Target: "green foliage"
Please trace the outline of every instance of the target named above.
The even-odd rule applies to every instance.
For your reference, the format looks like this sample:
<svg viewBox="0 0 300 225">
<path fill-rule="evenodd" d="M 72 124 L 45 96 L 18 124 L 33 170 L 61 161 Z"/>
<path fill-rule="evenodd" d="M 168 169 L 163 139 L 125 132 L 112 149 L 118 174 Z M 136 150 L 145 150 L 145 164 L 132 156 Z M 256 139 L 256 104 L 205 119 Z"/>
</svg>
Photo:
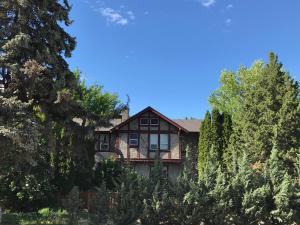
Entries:
<svg viewBox="0 0 300 225">
<path fill-rule="evenodd" d="M 122 173 L 122 175 L 117 178 L 116 177 L 117 181 L 113 190 L 108 190 L 103 181 L 102 185 L 98 188 L 94 203 L 95 204 L 96 216 L 93 221 L 93 223 L 98 224 L 131 225 L 129 224 L 135 225 L 137 220 L 141 214 L 143 209 L 142 204 L 142 199 L 144 191 L 145 184 L 142 178 L 138 176 L 135 172 L 130 169 L 125 169 Z"/>
<path fill-rule="evenodd" d="M 207 160 L 207 156 L 209 153 L 211 142 L 210 131 L 211 133 L 211 116 L 209 112 L 207 111 L 205 115 L 205 117 L 201 124 L 200 129 L 199 147 L 198 166 L 198 173 L 200 178 L 203 177 L 205 167 L 206 167 Z"/>
<path fill-rule="evenodd" d="M 64 199 L 63 204 L 68 213 L 68 225 L 75 225 L 79 224 L 79 217 L 80 209 L 82 205 L 82 201 L 79 196 L 79 190 L 76 186 L 72 188 L 71 192 L 67 195 L 66 199 Z"/>
<path fill-rule="evenodd" d="M 263 61 L 257 61 L 249 68 L 242 67 L 236 72 L 228 71 L 224 71 L 221 73 L 220 80 L 221 87 L 214 92 L 212 94 L 209 99 L 209 103 L 211 104 L 213 108 L 219 109 L 220 112 L 226 113 L 232 116 L 234 121 L 240 119 L 238 118 L 244 116 L 240 112 L 243 103 L 244 93 L 246 92 L 255 86 L 259 76 L 261 75 L 263 68 Z"/>
<path fill-rule="evenodd" d="M 96 186 L 100 186 L 104 183 L 109 190 L 111 190 L 115 188 L 116 183 L 124 171 L 123 167 L 122 167 L 120 162 L 114 159 L 109 158 L 97 163 L 95 166 L 94 182 Z"/>
<path fill-rule="evenodd" d="M 65 223 L 65 219 L 67 215 L 67 212 L 63 210 L 55 210 L 47 208 L 42 208 L 44 209 L 40 209 L 38 212 L 24 213 L 10 213 L 8 212 L 4 213 L 3 218 L 3 224 L 6 225 L 40 225 L 44 224 L 55 225 L 64 225 Z"/>
<path fill-rule="evenodd" d="M 111 94 L 107 92 L 103 92 L 103 86 L 100 86 L 96 84 L 94 84 L 88 87 L 86 85 L 85 80 L 81 80 L 81 72 L 77 69 L 74 73 L 77 83 L 77 91 L 75 95 L 75 99 L 79 100 L 82 104 L 85 109 L 85 110 L 98 116 L 102 118 L 109 118 L 113 115 L 114 115 L 121 110 L 123 106 L 122 105 L 116 94 Z"/>
<path fill-rule="evenodd" d="M 213 152 L 214 156 L 215 163 L 216 163 L 218 167 L 221 164 L 223 152 L 223 139 L 222 135 L 223 131 L 222 132 L 223 125 L 222 127 L 223 120 L 222 116 L 219 111 L 220 110 L 214 109 L 213 108 L 211 115 L 211 130 L 210 134 L 211 138 L 211 146 L 213 146 L 213 150 L 216 152 Z M 212 149 L 211 147 L 210 152 Z"/>
<path fill-rule="evenodd" d="M 12 208 L 16 210 L 32 210 L 45 205 L 46 201 L 49 204 L 53 203 L 53 193 L 55 189 L 51 183 L 51 178 L 50 167 L 47 162 L 48 158 L 47 150 L 44 144 L 41 134 L 42 128 L 37 119 L 31 112 L 30 107 L 30 103 L 23 103 L 15 98 L 5 98 L 0 95 L 0 122 L 1 120 L 0 132 L 0 198 L 3 205 L 7 208 Z"/>
<path fill-rule="evenodd" d="M 231 72 L 224 72 L 221 77 L 222 85 L 210 98 L 210 103 L 223 112 L 223 128 L 222 136 L 226 137 L 223 141 L 223 161 L 226 165 L 225 170 L 220 169 L 216 172 L 216 159 L 214 154 L 210 154 L 210 158 L 208 163 L 207 178 L 204 179 L 211 195 L 216 202 L 212 204 L 211 213 L 213 214 L 208 224 L 299 224 L 299 213 L 296 209 L 300 207 L 299 194 L 299 173 L 297 157 L 299 153 L 299 130 L 300 126 L 299 107 L 299 90 L 297 82 L 293 81 L 287 73 L 282 70 L 282 66 L 274 54 L 270 54 L 269 64 L 258 62 L 249 69 L 242 68 L 235 73 Z M 226 115 L 231 117 L 233 121 L 226 121 Z M 227 128 L 228 123 L 232 125 L 232 130 Z M 228 130 L 233 133 L 228 136 Z"/>
<path fill-rule="evenodd" d="M 199 178 L 202 179 L 205 177 L 210 179 L 211 173 L 216 173 L 216 170 L 219 166 L 224 167 L 228 167 L 226 163 L 229 157 L 229 152 L 228 148 L 229 142 L 232 132 L 232 128 L 231 117 L 227 113 L 221 114 L 218 109 L 213 109 L 212 113 L 207 112 L 203 121 L 200 128 L 199 150 L 198 163 L 198 170 Z"/>
</svg>

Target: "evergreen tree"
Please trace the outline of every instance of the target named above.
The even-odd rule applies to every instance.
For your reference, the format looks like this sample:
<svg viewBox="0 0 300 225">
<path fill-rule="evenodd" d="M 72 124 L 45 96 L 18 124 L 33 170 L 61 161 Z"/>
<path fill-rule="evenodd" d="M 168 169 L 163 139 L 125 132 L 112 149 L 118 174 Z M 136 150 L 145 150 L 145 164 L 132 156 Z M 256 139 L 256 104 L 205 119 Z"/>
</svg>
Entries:
<svg viewBox="0 0 300 225">
<path fill-rule="evenodd" d="M 6 95 L 14 95 L 16 92 L 19 99 L 26 102 L 32 99 L 37 103 L 45 106 L 54 103 L 57 99 L 58 92 L 66 88 L 70 88 L 74 82 L 74 77 L 70 71 L 64 57 L 70 57 L 71 53 L 75 46 L 75 39 L 65 32 L 61 25 L 63 22 L 67 27 L 72 23 L 68 16 L 71 8 L 67 0 L 62 2 L 56 0 L 38 1 L 40 0 L 28 1 L 18 1 L 2 0 L 0 7 L 1 15 L 6 15 L 0 18 L 2 27 L 1 31 L 0 42 L 1 55 L 0 60 L 1 75 L 4 82 Z"/>
<path fill-rule="evenodd" d="M 213 145 L 216 152 L 214 153 L 215 155 L 215 163 L 218 165 L 220 165 L 222 160 L 223 151 L 224 147 L 223 149 L 222 125 L 223 119 L 218 109 L 213 109 L 211 115 L 212 113 L 211 120 L 211 141 L 211 145 Z"/>
<path fill-rule="evenodd" d="M 231 153 L 230 144 L 230 140 L 232 140 L 232 136 L 231 138 L 232 132 L 232 123 L 231 116 L 227 113 L 223 113 L 222 116 L 223 116 L 222 129 L 222 148 L 223 152 L 222 157 L 223 166 L 229 171 L 232 170 L 232 161 L 233 159 Z"/>
<path fill-rule="evenodd" d="M 45 180 L 36 181 L 41 183 L 50 178 L 59 191 L 68 192 L 74 184 L 81 188 L 85 189 L 91 185 L 92 169 L 94 162 L 93 152 L 94 128 L 96 123 L 107 123 L 109 115 L 114 113 L 119 104 L 117 97 L 108 93 L 102 93 L 102 87 L 95 85 L 89 88 L 79 83 L 80 77 L 70 71 L 66 58 L 70 57 L 75 47 L 75 38 L 70 36 L 62 27 L 69 26 L 71 22 L 69 15 L 71 8 L 67 0 L 62 1 L 58 0 L 27 0 L 21 1 L 1 0 L 0 5 L 0 83 L 4 85 L 4 93 L 2 89 L 0 94 L 7 101 L 15 97 L 22 103 L 29 104 L 26 113 L 35 118 L 36 122 L 42 126 L 39 132 L 40 139 L 34 143 L 36 154 L 42 153 L 47 165 L 43 170 L 48 172 L 46 176 L 37 176 L 37 174 L 30 174 L 35 178 L 40 177 Z M 5 123 L 5 130 L 14 123 L 13 111 L 5 110 L 11 120 Z M 16 142 L 7 141 L 8 148 L 18 148 Z M 24 145 L 31 140 L 19 139 L 20 145 Z M 22 178 L 17 176 L 16 183 L 22 183 L 17 180 Z M 31 168 L 30 172 L 37 171 Z M 23 134 L 16 133 L 21 137 Z M 6 170 L 1 173 L 10 172 Z"/>
<path fill-rule="evenodd" d="M 222 149 L 224 150 L 229 146 L 231 134 L 232 134 L 232 123 L 231 116 L 227 113 L 223 113 L 222 116 L 223 120 L 222 121 Z"/>
<path fill-rule="evenodd" d="M 186 154 L 182 172 L 175 184 L 169 187 L 170 196 L 168 200 L 170 203 L 171 208 L 169 212 L 168 220 L 169 220 L 168 224 L 173 225 L 199 225 L 200 222 L 204 222 L 207 217 L 208 212 L 207 207 L 210 199 L 207 194 L 205 186 L 201 182 L 197 182 L 197 178 L 195 177 L 193 165 L 190 163 L 193 161 L 191 151 L 188 146 L 186 149 Z"/>
<path fill-rule="evenodd" d="M 236 149 L 243 149 L 248 151 L 251 153 L 253 162 L 259 160 L 265 161 L 270 154 L 273 145 L 274 139 L 276 139 L 280 153 L 281 154 L 285 154 L 292 148 L 299 148 L 300 144 L 300 103 L 298 97 L 299 91 L 298 84 L 293 80 L 291 78 L 287 72 L 283 71 L 281 62 L 280 64 L 277 58 L 272 52 L 270 55 L 269 62 L 264 68 L 263 72 L 256 83 L 256 86 L 244 93 L 242 113 L 245 116 L 237 122 L 236 127 L 242 132 L 239 134 L 240 140 Z"/>
<path fill-rule="evenodd" d="M 207 161 L 207 158 L 210 150 L 211 142 L 211 116 L 209 112 L 207 111 L 205 115 L 204 119 L 201 124 L 200 129 L 199 146 L 199 150 L 198 155 L 199 153 L 198 160 L 198 172 L 199 178 L 203 177 L 204 173 L 204 169 L 206 165 Z"/>
<path fill-rule="evenodd" d="M 53 204 L 53 193 L 56 189 L 51 183 L 51 175 L 50 166 L 48 162 L 48 152 L 41 135 L 42 127 L 39 123 L 37 117 L 31 113 L 30 103 L 24 103 L 15 98 L 5 98 L 0 95 L 0 197 L 2 206 L 9 209 L 22 210 L 33 210 L 39 207 L 45 207 Z"/>
</svg>

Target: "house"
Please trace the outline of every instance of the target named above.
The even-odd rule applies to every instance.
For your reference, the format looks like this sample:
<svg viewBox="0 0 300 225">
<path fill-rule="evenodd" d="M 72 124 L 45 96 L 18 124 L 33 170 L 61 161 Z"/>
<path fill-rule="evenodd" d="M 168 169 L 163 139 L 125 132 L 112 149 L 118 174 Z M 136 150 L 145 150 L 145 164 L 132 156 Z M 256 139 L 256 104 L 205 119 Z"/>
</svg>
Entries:
<svg viewBox="0 0 300 225">
<path fill-rule="evenodd" d="M 133 166 L 139 174 L 148 177 L 156 156 L 157 155 L 162 159 L 164 175 L 171 180 L 175 180 L 179 174 L 182 166 L 185 150 L 188 145 L 194 153 L 195 169 L 196 167 L 196 152 L 199 135 L 200 120 L 192 119 L 172 120 L 151 107 L 148 107 L 129 118 L 129 109 L 127 108 L 123 111 L 118 119 L 116 118 L 111 121 L 112 127 L 98 127 L 96 130 L 96 160 L 100 160 L 107 157 L 122 158 Z"/>
</svg>

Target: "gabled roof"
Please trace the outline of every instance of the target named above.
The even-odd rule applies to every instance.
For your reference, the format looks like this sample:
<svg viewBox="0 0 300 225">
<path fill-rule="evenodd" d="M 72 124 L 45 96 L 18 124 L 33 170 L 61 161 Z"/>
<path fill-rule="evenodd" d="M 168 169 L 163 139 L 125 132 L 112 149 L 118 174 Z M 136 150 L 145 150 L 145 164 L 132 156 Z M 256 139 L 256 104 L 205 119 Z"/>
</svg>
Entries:
<svg viewBox="0 0 300 225">
<path fill-rule="evenodd" d="M 197 119 L 174 119 L 176 120 L 172 120 L 181 126 L 183 127 L 190 132 L 197 133 L 201 132 L 200 131 L 200 128 L 201 120 Z"/>
<path fill-rule="evenodd" d="M 110 130 L 112 131 L 117 130 L 121 127 L 127 124 L 141 115 L 149 111 L 153 113 L 162 119 L 181 130 L 187 133 L 190 132 L 182 126 L 162 114 L 151 107 L 149 105 L 148 107 L 144 109 L 138 113 L 134 115 L 125 121 L 117 125 Z"/>
</svg>

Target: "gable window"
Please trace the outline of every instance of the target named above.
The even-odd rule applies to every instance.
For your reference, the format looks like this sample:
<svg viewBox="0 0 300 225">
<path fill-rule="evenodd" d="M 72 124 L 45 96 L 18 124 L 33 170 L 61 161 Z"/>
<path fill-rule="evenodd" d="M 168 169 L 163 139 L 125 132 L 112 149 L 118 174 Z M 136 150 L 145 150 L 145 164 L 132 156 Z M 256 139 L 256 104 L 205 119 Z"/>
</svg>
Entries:
<svg viewBox="0 0 300 225">
<path fill-rule="evenodd" d="M 136 133 L 130 133 L 129 136 L 129 145 L 133 147 L 138 146 L 139 141 L 138 138 L 138 134 Z"/>
<path fill-rule="evenodd" d="M 141 126 L 145 126 L 149 125 L 149 119 L 147 118 L 141 118 L 140 120 L 140 124 Z"/>
<path fill-rule="evenodd" d="M 100 142 L 100 150 L 103 151 L 107 151 L 109 148 L 109 135 L 107 134 L 100 134 L 100 138 L 99 136 Z"/>
<path fill-rule="evenodd" d="M 150 121 L 150 125 L 153 126 L 158 126 L 159 124 L 159 119 L 157 118 L 151 118 Z"/>
<path fill-rule="evenodd" d="M 151 134 L 150 137 L 150 150 L 157 150 L 158 148 L 158 134 Z"/>
<path fill-rule="evenodd" d="M 169 150 L 169 135 L 167 134 L 160 134 L 160 150 Z"/>
</svg>

